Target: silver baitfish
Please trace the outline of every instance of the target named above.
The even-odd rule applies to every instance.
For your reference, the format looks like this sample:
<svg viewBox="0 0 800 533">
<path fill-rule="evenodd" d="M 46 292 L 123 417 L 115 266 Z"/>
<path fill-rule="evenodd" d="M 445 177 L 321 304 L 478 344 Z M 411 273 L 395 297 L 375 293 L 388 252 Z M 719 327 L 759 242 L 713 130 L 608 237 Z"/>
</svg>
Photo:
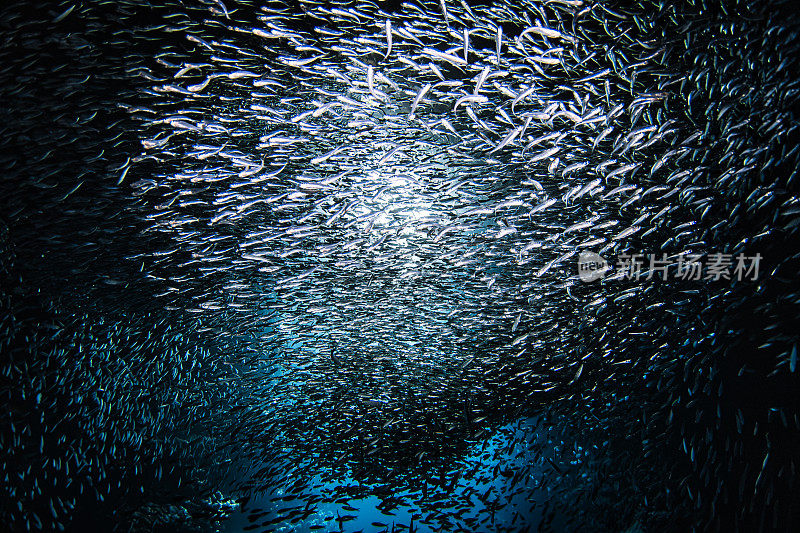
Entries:
<svg viewBox="0 0 800 533">
<path fill-rule="evenodd" d="M 586 0 L 353 2 L 193 0 L 68 2 L 8 2 L 0 10 L 0 373 L 2 380 L 0 521 L 12 530 L 503 531 L 767 531 L 800 528 L 796 505 L 800 411 L 797 363 L 800 257 L 798 18 L 789 2 L 594 2 Z M 672 263 L 689 255 L 761 256 L 760 276 L 689 280 L 670 275 L 626 279 L 614 259 L 649 253 Z M 589 252 L 610 260 L 612 275 L 584 284 L 575 263 Z"/>
</svg>

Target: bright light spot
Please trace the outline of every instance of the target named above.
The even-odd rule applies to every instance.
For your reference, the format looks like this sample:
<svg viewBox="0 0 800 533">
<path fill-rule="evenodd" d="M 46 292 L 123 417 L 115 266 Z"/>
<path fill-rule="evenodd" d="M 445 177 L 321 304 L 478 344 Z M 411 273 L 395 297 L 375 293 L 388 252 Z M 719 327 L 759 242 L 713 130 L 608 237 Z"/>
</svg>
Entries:
<svg viewBox="0 0 800 533">
<path fill-rule="evenodd" d="M 436 224 L 440 217 L 437 213 L 432 200 L 423 193 L 423 187 L 419 178 L 395 168 L 391 172 L 370 171 L 364 177 L 364 181 L 360 184 L 367 193 L 363 195 L 363 201 L 352 211 L 359 220 L 358 225 L 362 231 L 374 234 L 379 238 L 388 234 L 397 245 L 407 245 L 410 239 L 427 238 L 426 225 Z"/>
</svg>

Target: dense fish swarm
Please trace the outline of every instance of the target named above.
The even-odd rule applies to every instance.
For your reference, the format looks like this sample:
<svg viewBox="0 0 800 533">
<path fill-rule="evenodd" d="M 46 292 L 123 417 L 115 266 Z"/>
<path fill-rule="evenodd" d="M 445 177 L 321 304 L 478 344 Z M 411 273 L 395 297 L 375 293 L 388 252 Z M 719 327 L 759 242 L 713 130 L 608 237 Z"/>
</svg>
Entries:
<svg viewBox="0 0 800 533">
<path fill-rule="evenodd" d="M 799 328 L 798 23 L 790 2 L 604 2 L 557 0 L 492 3 L 458 1 L 385 3 L 169 0 L 100 2 L 8 3 L 0 13 L 0 302 L 2 523 L 13 529 L 202 530 L 215 528 L 238 505 L 260 531 L 296 529 L 329 502 L 343 506 L 323 519 L 332 530 L 350 531 L 349 501 L 375 495 L 385 519 L 371 523 L 374 531 L 627 530 L 788 530 L 799 527 L 797 466 L 800 459 L 800 372 L 796 371 Z M 575 264 L 582 249 L 613 259 L 628 254 L 761 254 L 761 274 L 754 280 L 625 279 L 618 274 L 588 285 L 578 280 Z M 479 490 L 473 484 L 496 478 L 504 483 Z M 411 508 L 411 519 L 395 517 L 398 508 Z M 464 458 L 478 446 L 479 462 Z M 486 444 L 501 433 L 504 446 Z"/>
</svg>

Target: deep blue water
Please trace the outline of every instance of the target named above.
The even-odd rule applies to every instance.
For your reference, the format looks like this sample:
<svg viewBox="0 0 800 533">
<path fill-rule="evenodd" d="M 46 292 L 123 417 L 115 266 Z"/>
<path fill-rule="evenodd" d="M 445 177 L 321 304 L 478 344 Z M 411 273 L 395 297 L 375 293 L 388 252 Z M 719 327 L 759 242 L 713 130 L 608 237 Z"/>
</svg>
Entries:
<svg viewBox="0 0 800 533">
<path fill-rule="evenodd" d="M 411 489 L 401 494 L 405 501 L 416 503 L 398 506 L 389 516 L 377 508 L 381 501 L 376 495 L 340 504 L 320 502 L 310 516 L 295 523 L 278 523 L 271 526 L 276 531 L 294 532 L 377 531 L 387 530 L 406 531 L 415 515 L 414 531 L 423 532 L 439 531 L 442 524 L 436 522 L 424 523 L 426 513 L 419 510 L 433 508 L 445 515 L 450 511 L 466 520 L 473 518 L 478 522 L 464 527 L 470 531 L 496 531 L 495 524 L 504 525 L 517 524 L 522 531 L 525 525 L 536 527 L 544 518 L 544 503 L 550 496 L 547 489 L 530 490 L 532 486 L 540 484 L 546 475 L 553 475 L 544 458 L 535 459 L 528 452 L 526 443 L 537 436 L 536 419 L 521 419 L 513 423 L 503 426 L 488 438 L 471 446 L 467 454 L 458 460 L 458 467 L 462 473 L 447 501 L 469 502 L 472 506 L 458 510 L 454 507 L 440 507 L 433 501 L 440 493 L 429 485 L 427 503 L 422 490 Z M 284 494 L 278 483 L 274 493 L 255 495 L 225 523 L 224 531 L 231 533 L 242 531 L 252 524 L 265 523 L 277 518 L 277 508 L 304 504 L 301 500 L 272 503 L 269 499 Z M 497 464 L 515 471 L 523 467 L 525 461 L 529 463 L 530 477 L 511 486 L 513 478 L 495 474 L 493 470 Z M 358 484 L 355 479 L 349 477 L 322 486 L 332 491 L 337 486 Z M 488 502 L 496 501 L 502 507 L 493 513 L 478 495 L 483 495 L 489 493 Z M 551 517 L 550 525 L 557 531 L 564 517 Z M 257 509 L 265 513 L 252 523 L 247 516 Z M 356 516 L 340 525 L 337 521 L 337 512 L 339 517 Z M 321 485 L 320 477 L 313 479 L 311 485 Z M 455 529 L 455 520 L 449 519 L 453 525 L 443 527 Z M 557 447 L 551 446 L 548 452 L 557 452 Z M 344 509 L 345 504 L 356 509 Z M 324 526 L 317 529 L 310 529 L 315 526 Z M 251 529 L 257 532 L 263 528 Z"/>
</svg>

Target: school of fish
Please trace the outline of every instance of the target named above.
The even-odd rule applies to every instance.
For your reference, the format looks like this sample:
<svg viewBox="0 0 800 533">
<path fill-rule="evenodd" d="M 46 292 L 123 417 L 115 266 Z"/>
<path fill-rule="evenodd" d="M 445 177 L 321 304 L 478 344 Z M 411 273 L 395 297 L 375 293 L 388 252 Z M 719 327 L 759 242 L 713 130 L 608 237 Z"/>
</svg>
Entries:
<svg viewBox="0 0 800 533">
<path fill-rule="evenodd" d="M 19 0 L 0 7 L 0 369 L 2 380 L 0 521 L 13 531 L 220 531 L 233 512 L 245 513 L 254 531 L 355 531 L 358 499 L 377 497 L 382 518 L 363 531 L 789 531 L 800 526 L 797 502 L 800 457 L 800 374 L 796 368 L 800 333 L 799 20 L 791 2 L 525 0 L 520 2 L 436 1 L 120 0 L 59 0 L 36 6 Z M 581 282 L 575 266 L 581 251 L 594 251 L 611 262 L 626 253 L 655 254 L 673 263 L 683 254 L 759 254 L 761 271 L 755 279 L 690 280 L 656 276 Z M 479 463 L 464 458 L 475 446 L 481 449 Z M 502 433 L 506 447 L 486 444 Z"/>
</svg>

